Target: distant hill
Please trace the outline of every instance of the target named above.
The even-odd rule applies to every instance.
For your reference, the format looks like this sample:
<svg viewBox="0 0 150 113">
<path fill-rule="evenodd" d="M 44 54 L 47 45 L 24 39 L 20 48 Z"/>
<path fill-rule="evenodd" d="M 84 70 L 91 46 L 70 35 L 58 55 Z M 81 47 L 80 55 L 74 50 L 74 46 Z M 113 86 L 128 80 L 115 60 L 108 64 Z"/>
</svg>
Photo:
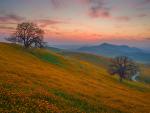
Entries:
<svg viewBox="0 0 150 113">
<path fill-rule="evenodd" d="M 121 56 L 119 55 L 127 56 L 138 61 L 146 63 L 150 63 L 150 53 L 146 52 L 145 52 L 142 50 L 138 48 L 132 47 L 130 47 L 126 45 L 115 45 L 107 43 L 102 43 L 104 44 L 93 46 L 88 46 L 82 47 L 78 49 L 77 50 L 77 51 L 90 53 L 97 54 L 110 57 Z"/>
<path fill-rule="evenodd" d="M 57 53 L 58 52 L 64 51 L 64 49 L 62 49 L 54 47 L 48 46 L 47 49 Z"/>
</svg>

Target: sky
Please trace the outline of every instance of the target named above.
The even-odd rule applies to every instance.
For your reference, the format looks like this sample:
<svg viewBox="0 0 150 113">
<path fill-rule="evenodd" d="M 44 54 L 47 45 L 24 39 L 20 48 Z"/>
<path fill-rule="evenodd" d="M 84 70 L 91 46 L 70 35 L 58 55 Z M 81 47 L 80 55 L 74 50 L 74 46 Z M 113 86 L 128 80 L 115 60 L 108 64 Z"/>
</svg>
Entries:
<svg viewBox="0 0 150 113">
<path fill-rule="evenodd" d="M 150 0 L 0 0 L 0 40 L 3 40 L 3 38 L 8 36 L 15 31 L 15 29 L 18 23 L 25 22 L 27 21 L 36 23 L 37 25 L 45 31 L 45 40 L 49 42 L 49 44 L 63 44 L 74 45 L 74 44 L 78 45 L 82 44 L 86 45 L 91 44 L 99 44 L 103 42 L 108 42 L 118 44 L 127 44 L 133 46 L 141 47 L 146 48 L 150 48 Z"/>
</svg>

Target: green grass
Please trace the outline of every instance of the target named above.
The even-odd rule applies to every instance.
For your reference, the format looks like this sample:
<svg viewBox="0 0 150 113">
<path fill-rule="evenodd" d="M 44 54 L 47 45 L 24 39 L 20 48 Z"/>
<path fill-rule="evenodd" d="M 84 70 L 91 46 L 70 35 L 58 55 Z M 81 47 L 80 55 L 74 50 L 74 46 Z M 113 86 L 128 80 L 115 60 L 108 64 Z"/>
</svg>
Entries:
<svg viewBox="0 0 150 113">
<path fill-rule="evenodd" d="M 29 52 L 33 55 L 45 61 L 56 65 L 61 65 L 59 66 L 63 65 L 63 61 L 59 58 L 59 56 L 54 53 L 47 50 L 34 49 L 29 51 Z"/>
<path fill-rule="evenodd" d="M 63 91 L 55 89 L 50 89 L 50 93 L 51 92 L 55 95 L 62 98 L 70 105 L 76 108 L 81 110 L 81 112 L 85 112 L 89 113 L 93 112 L 97 112 L 101 111 L 103 113 L 110 112 L 112 111 L 116 113 L 120 113 L 120 111 L 115 109 L 109 108 L 106 106 L 100 104 L 100 102 L 98 106 L 96 105 L 90 105 L 90 101 L 89 103 L 87 99 L 86 101 L 83 97 L 82 99 L 76 96 L 75 98 L 74 96 L 67 93 Z"/>
</svg>

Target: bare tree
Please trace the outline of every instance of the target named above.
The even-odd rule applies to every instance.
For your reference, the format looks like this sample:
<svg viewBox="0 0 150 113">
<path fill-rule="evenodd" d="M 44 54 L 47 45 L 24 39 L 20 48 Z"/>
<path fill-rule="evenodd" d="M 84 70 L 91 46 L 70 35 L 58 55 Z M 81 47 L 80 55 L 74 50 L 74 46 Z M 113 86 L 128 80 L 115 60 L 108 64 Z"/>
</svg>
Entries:
<svg viewBox="0 0 150 113">
<path fill-rule="evenodd" d="M 34 47 L 44 47 L 45 42 L 43 42 L 44 32 L 43 30 L 39 28 L 36 24 L 28 22 L 24 22 L 20 24 L 18 24 L 18 25 L 15 32 L 11 37 L 7 38 L 7 40 L 13 42 L 22 44 L 25 48 Z"/>
<path fill-rule="evenodd" d="M 132 75 L 136 74 L 138 71 L 138 67 L 135 62 L 128 58 L 129 57 L 123 56 L 117 56 L 119 57 L 115 57 L 115 58 L 111 60 L 111 63 L 109 68 L 109 72 L 111 75 L 115 75 L 116 74 L 120 77 L 120 81 L 123 81 L 121 80 L 128 78 L 126 79 L 130 79 Z"/>
</svg>

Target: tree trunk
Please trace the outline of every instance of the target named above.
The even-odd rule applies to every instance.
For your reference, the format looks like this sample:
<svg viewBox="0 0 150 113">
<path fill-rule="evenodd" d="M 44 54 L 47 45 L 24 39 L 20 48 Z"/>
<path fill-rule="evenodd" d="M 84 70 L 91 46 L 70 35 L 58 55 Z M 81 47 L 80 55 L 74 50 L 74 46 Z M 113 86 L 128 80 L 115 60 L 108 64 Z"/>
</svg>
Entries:
<svg viewBox="0 0 150 113">
<path fill-rule="evenodd" d="M 24 42 L 24 46 L 25 48 L 29 48 L 30 46 L 29 42 Z"/>
<path fill-rule="evenodd" d="M 121 78 L 120 76 L 120 82 L 124 81 L 123 80 L 122 76 Z"/>
</svg>

